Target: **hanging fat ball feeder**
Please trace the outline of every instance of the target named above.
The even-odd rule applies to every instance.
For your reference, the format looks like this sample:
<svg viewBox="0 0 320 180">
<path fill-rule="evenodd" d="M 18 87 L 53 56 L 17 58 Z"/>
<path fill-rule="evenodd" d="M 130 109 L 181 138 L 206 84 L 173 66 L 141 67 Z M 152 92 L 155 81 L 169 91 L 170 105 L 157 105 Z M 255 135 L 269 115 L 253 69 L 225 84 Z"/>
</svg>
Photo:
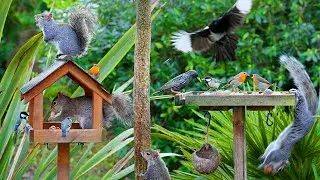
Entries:
<svg viewBox="0 0 320 180">
<path fill-rule="evenodd" d="M 201 148 L 200 150 L 196 151 L 192 154 L 192 159 L 194 168 L 200 173 L 203 174 L 209 174 L 215 171 L 218 167 L 220 163 L 220 157 L 218 152 L 215 147 L 208 143 L 205 143 Z"/>
<path fill-rule="evenodd" d="M 211 117 L 209 113 L 208 112 L 205 114 L 205 118 L 207 114 L 209 116 L 208 120 L 209 119 L 207 126 L 206 135 L 206 143 L 199 149 L 201 150 L 195 151 L 192 155 L 192 160 L 194 168 L 200 173 L 203 174 L 209 174 L 214 172 L 218 167 L 220 163 L 220 157 L 219 153 L 216 148 L 212 145 L 208 143 L 209 126 L 210 124 Z"/>
</svg>

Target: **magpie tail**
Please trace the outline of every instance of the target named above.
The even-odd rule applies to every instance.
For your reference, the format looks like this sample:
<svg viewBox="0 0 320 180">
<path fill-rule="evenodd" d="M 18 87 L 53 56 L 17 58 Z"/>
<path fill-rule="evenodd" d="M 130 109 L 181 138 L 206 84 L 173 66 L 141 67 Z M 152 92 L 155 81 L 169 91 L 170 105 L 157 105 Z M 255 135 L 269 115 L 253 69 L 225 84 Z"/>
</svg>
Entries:
<svg viewBox="0 0 320 180">
<path fill-rule="evenodd" d="M 216 42 L 215 43 L 213 47 L 215 53 L 214 57 L 216 61 L 226 60 L 230 60 L 234 61 L 236 60 L 235 51 L 237 47 L 238 40 L 238 36 L 233 34 L 226 34 L 226 35 Z"/>
</svg>

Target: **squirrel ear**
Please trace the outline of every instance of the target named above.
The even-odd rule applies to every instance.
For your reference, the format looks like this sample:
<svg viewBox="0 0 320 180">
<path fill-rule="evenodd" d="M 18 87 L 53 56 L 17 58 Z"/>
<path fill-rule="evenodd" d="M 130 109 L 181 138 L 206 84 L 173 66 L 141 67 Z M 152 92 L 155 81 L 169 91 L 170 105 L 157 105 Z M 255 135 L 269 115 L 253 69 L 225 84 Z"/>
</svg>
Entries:
<svg viewBox="0 0 320 180">
<path fill-rule="evenodd" d="M 49 13 L 48 16 L 48 20 L 52 19 L 52 13 Z"/>
<path fill-rule="evenodd" d="M 60 92 L 58 92 L 57 97 L 65 96 L 64 95 L 64 94 Z"/>
<path fill-rule="evenodd" d="M 155 152 L 158 152 L 154 154 L 153 157 L 155 159 L 159 158 L 160 156 L 159 152 L 157 151 Z"/>
</svg>

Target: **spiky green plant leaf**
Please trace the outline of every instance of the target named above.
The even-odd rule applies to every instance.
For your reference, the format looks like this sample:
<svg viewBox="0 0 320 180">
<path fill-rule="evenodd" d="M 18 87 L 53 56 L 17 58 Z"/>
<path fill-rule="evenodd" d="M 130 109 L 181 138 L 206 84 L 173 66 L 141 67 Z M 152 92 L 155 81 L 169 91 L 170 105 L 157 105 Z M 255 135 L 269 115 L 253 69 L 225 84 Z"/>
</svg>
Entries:
<svg viewBox="0 0 320 180">
<path fill-rule="evenodd" d="M 0 12 L 1 16 L 0 17 L 0 41 L 1 41 L 3 30 L 5 24 L 6 18 L 12 2 L 12 0 L 3 0 L 1 1 Z"/>
</svg>

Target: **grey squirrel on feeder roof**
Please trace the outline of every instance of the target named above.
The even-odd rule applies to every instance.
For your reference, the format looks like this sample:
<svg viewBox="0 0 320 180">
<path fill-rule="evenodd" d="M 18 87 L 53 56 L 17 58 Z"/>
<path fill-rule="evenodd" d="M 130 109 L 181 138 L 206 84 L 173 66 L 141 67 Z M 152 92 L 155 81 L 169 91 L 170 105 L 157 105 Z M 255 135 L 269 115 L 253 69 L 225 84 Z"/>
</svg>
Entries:
<svg viewBox="0 0 320 180">
<path fill-rule="evenodd" d="M 79 121 L 82 129 L 88 129 L 92 128 L 92 97 L 84 96 L 73 98 L 71 98 L 59 92 L 52 102 L 51 105 L 51 115 L 48 121 L 62 121 L 68 117 L 73 117 Z M 120 94 L 112 94 L 112 103 L 111 105 L 106 102 L 103 103 L 103 115 L 102 124 L 104 128 L 110 128 L 112 125 L 112 120 L 115 118 L 119 119 L 124 125 L 131 126 L 133 121 L 133 111 L 132 100 L 128 95 L 119 93 Z"/>
<path fill-rule="evenodd" d="M 85 55 L 87 50 L 88 44 L 90 43 L 93 33 L 94 27 L 97 22 L 97 18 L 86 8 L 79 8 L 71 13 L 68 24 L 61 24 L 56 22 L 53 18 L 51 13 L 45 12 L 41 14 L 35 15 L 36 24 L 43 32 L 43 38 L 45 42 L 51 43 L 55 45 L 59 52 L 58 53 L 57 58 L 62 55 L 75 56 Z"/>
<path fill-rule="evenodd" d="M 264 169 L 266 173 L 276 173 L 283 169 L 287 165 L 289 164 L 289 158 L 294 145 L 298 142 L 310 131 L 313 126 L 314 122 L 314 116 L 316 113 L 318 106 L 317 96 L 316 91 L 309 76 L 306 71 L 303 65 L 296 59 L 292 57 L 283 54 L 280 58 L 280 63 L 283 64 L 290 73 L 298 89 L 291 89 L 290 92 L 295 94 L 296 100 L 294 111 L 293 123 L 286 127 L 276 140 L 270 143 L 266 149 L 264 153 L 260 158 L 263 162 L 259 167 Z"/>
<path fill-rule="evenodd" d="M 147 170 L 144 174 L 140 173 L 137 175 L 143 177 L 143 179 L 148 180 L 169 180 L 171 179 L 169 173 L 168 168 L 167 168 L 165 163 L 160 156 L 159 152 L 156 150 L 149 149 L 142 152 L 141 153 L 142 157 L 146 160 L 148 164 L 147 166 Z"/>
</svg>

